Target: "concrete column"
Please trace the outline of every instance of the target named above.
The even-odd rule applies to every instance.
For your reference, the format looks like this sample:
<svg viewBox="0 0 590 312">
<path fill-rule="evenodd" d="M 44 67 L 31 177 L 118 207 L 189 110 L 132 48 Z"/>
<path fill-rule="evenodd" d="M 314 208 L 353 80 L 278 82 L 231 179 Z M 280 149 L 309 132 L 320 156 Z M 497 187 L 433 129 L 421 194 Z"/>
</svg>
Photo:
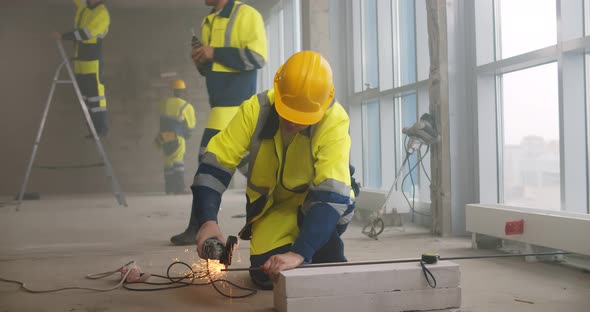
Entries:
<svg viewBox="0 0 590 312">
<path fill-rule="evenodd" d="M 431 168 L 432 172 L 432 187 L 431 191 L 433 218 L 433 232 L 446 236 L 458 236 L 465 235 L 465 205 L 479 201 L 478 186 L 477 120 L 476 93 L 476 80 L 472 70 L 475 66 L 474 30 L 465 26 L 466 20 L 472 18 L 473 5 L 468 1 L 428 0 L 427 4 L 430 57 L 430 111 L 435 118 L 437 127 L 441 135 L 441 142 L 432 146 Z"/>
<path fill-rule="evenodd" d="M 301 0 L 302 32 L 302 48 L 316 51 L 328 58 L 331 54 L 330 47 L 330 0 Z"/>
<path fill-rule="evenodd" d="M 448 99 L 449 107 L 448 120 L 450 140 L 450 178 L 452 192 L 450 210 L 451 222 L 449 231 L 454 236 L 462 236 L 467 235 L 465 228 L 465 205 L 479 202 L 479 171 L 477 107 L 477 82 L 474 70 L 476 65 L 475 44 L 475 29 L 466 25 L 475 25 L 474 18 L 474 5 L 472 1 L 454 1 L 452 5 L 445 5 L 448 39 Z"/>
<path fill-rule="evenodd" d="M 432 182 L 431 186 L 432 230 L 435 234 L 450 235 L 451 231 L 451 211 L 450 207 L 451 201 L 450 193 L 451 189 L 450 155 L 449 118 L 448 83 L 447 43 L 446 24 L 446 8 L 444 0 L 429 0 L 427 4 L 428 27 L 430 59 L 430 85 L 429 89 L 430 105 L 429 110 L 435 120 L 436 126 L 440 134 L 440 141 L 431 147 L 431 172 Z"/>
<path fill-rule="evenodd" d="M 313 50 L 319 52 L 329 61 L 333 71 L 336 93 L 336 97 L 345 108 L 348 108 L 348 104 L 344 101 L 348 95 L 348 80 L 350 68 L 347 61 L 348 54 L 347 41 L 348 18 L 347 17 L 346 1 L 336 0 L 301 0 L 301 24 L 302 50 Z"/>
</svg>

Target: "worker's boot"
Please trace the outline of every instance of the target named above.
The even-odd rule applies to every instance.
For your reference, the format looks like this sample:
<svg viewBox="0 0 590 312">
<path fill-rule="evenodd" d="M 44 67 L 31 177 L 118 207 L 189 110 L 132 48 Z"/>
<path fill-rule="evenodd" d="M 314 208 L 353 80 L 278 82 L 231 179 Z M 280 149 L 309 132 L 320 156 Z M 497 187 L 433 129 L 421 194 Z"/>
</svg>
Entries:
<svg viewBox="0 0 590 312">
<path fill-rule="evenodd" d="M 196 235 L 200 227 L 199 222 L 197 218 L 197 212 L 196 207 L 192 207 L 188 227 L 184 232 L 174 236 L 170 239 L 173 244 L 178 246 L 191 245 L 196 245 Z"/>
<path fill-rule="evenodd" d="M 190 245 L 194 245 L 196 244 L 195 240 L 197 232 L 197 227 L 195 227 L 189 226 L 184 232 L 179 234 L 172 237 L 171 236 L 171 241 L 174 245 L 181 246 Z"/>
</svg>

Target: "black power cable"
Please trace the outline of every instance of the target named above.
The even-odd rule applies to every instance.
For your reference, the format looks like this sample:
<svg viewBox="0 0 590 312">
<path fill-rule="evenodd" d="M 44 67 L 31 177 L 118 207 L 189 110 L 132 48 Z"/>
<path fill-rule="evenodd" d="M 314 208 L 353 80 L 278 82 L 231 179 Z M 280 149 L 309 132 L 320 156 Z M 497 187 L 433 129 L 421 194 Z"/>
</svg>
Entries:
<svg viewBox="0 0 590 312">
<path fill-rule="evenodd" d="M 426 266 L 424 260 L 421 259 L 420 262 L 421 267 L 425 278 L 427 282 L 431 288 L 436 288 L 437 283 L 436 279 L 432 273 Z"/>
<path fill-rule="evenodd" d="M 122 286 L 126 289 L 134 291 L 158 291 L 193 286 L 199 286 L 212 285 L 215 290 L 224 297 L 235 299 L 248 297 L 257 293 L 256 289 L 249 288 L 238 285 L 226 279 L 213 279 L 213 277 L 210 273 L 209 264 L 208 260 L 205 274 L 199 274 L 193 270 L 191 266 L 185 262 L 179 261 L 174 262 L 169 265 L 166 271 L 166 276 L 153 274 L 151 276 L 167 280 L 167 282 L 138 282 L 126 283 Z M 241 290 L 247 291 L 247 293 L 240 295 L 233 295 L 225 293 L 216 286 L 217 283 L 226 283 Z M 171 269 L 176 265 L 181 265 L 187 267 L 191 272 L 185 275 L 176 277 L 171 276 Z M 130 285 L 139 285 L 166 286 L 164 287 L 137 288 Z M 204 283 L 195 283 L 195 280 L 204 278 L 208 278 L 208 281 Z"/>
<path fill-rule="evenodd" d="M 412 167 L 410 166 L 410 162 L 408 162 L 408 172 L 406 176 L 402 180 L 402 189 L 406 178 L 409 176 L 411 185 L 412 187 L 412 204 L 411 202 L 412 212 L 415 213 L 416 213 L 415 208 L 415 186 L 412 173 L 414 167 Z M 420 163 L 421 161 L 421 159 L 419 159 L 416 164 Z M 421 144 L 420 146 L 417 148 L 421 148 Z"/>
<path fill-rule="evenodd" d="M 207 270 L 200 275 L 192 269 L 190 265 L 184 262 L 177 261 L 169 265 L 166 272 L 166 276 L 154 274 L 148 277 L 156 277 L 167 280 L 167 282 L 126 282 L 131 272 L 131 270 L 137 268 L 135 261 L 131 261 L 116 270 L 87 275 L 86 278 L 95 280 L 104 278 L 120 272 L 124 268 L 128 269 L 122 276 L 120 281 L 114 286 L 107 288 L 94 288 L 77 286 L 61 287 L 62 288 L 39 290 L 30 288 L 23 282 L 16 280 L 7 279 L 0 277 L 0 282 L 12 283 L 18 285 L 23 289 L 31 293 L 51 293 L 68 290 L 86 290 L 102 292 L 112 291 L 122 287 L 128 290 L 137 291 L 157 291 L 192 286 L 202 286 L 212 284 L 216 291 L 222 295 L 229 298 L 243 298 L 251 296 L 257 293 L 256 289 L 247 288 L 236 284 L 225 279 L 218 279 L 214 280 L 209 269 L 209 262 L 207 262 Z M 241 295 L 229 295 L 221 291 L 215 284 L 220 282 L 224 282 L 237 288 L 248 292 Z M 172 276 L 171 269 L 176 265 L 182 265 L 188 268 L 191 272 L 183 276 Z M 142 288 L 137 288 L 130 285 L 151 285 L 160 287 Z M 195 283 L 195 279 L 202 279 L 208 277 L 208 281 L 204 283 Z"/>
<path fill-rule="evenodd" d="M 258 290 L 241 286 L 240 286 L 225 279 L 221 279 L 213 280 L 211 275 L 209 273 L 209 263 L 207 260 L 207 270 L 209 278 L 211 284 L 218 293 L 228 298 L 243 298 L 251 296 L 257 293 L 257 291 Z M 241 295 L 229 295 L 223 292 L 219 289 L 217 288 L 216 283 L 217 282 L 225 282 L 239 289 L 243 290 L 248 291 L 248 293 Z"/>
<path fill-rule="evenodd" d="M 418 212 L 415 209 L 415 187 L 411 173 L 422 161 L 429 151 L 429 146 L 427 145 L 426 151 L 418 160 L 415 164 L 411 166 L 409 159 L 407 162 L 409 170 L 408 171 L 402 180 L 401 186 L 401 192 L 403 196 L 408 204 L 412 212 L 413 213 L 428 217 L 431 217 L 431 215 Z M 412 202 L 410 202 L 403 189 L 403 186 L 409 175 L 411 181 L 412 187 Z M 406 152 L 406 158 L 410 159 L 409 158 L 410 154 L 407 148 L 407 141 L 408 137 L 406 136 L 404 140 L 404 148 Z M 419 151 L 422 146 L 420 143 Z"/>
<path fill-rule="evenodd" d="M 427 172 L 426 168 L 424 167 L 424 163 L 422 160 L 420 163 L 424 174 L 429 182 L 433 182 L 432 181 L 430 177 Z M 429 148 L 428 148 L 424 155 L 425 155 L 429 152 Z M 421 154 L 421 150 L 419 148 L 418 153 Z"/>
</svg>

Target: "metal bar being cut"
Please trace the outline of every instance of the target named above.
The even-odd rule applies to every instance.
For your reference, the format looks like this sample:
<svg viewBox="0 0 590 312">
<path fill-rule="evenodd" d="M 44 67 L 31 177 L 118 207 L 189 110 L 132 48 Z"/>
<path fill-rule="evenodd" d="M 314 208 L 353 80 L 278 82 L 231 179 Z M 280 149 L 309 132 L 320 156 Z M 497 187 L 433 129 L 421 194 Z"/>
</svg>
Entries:
<svg viewBox="0 0 590 312">
<path fill-rule="evenodd" d="M 367 265 L 384 264 L 401 263 L 420 262 L 424 258 L 407 258 L 405 259 L 394 259 L 388 260 L 366 261 L 353 262 L 331 263 L 309 264 L 301 265 L 295 268 L 310 268 L 329 267 L 348 266 Z M 537 256 L 565 255 L 570 253 L 566 252 L 548 252 L 546 253 L 536 253 L 514 254 L 497 254 L 493 255 L 471 256 L 440 257 L 436 256 L 438 261 L 453 260 L 467 260 L 474 259 L 497 258 L 514 257 Z M 263 269 L 259 267 L 255 267 L 253 268 L 231 268 L 221 269 L 221 271 L 231 272 L 242 271 L 257 271 Z"/>
</svg>

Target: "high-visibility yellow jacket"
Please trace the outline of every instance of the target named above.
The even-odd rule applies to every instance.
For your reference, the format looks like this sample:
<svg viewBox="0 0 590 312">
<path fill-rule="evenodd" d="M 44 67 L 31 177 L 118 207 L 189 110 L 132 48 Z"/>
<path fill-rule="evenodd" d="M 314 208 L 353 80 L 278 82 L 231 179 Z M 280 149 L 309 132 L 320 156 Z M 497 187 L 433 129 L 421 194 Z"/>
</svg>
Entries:
<svg viewBox="0 0 590 312">
<path fill-rule="evenodd" d="M 189 138 L 196 124 L 196 118 L 194 110 L 191 104 L 179 97 L 171 97 L 165 102 L 161 104 L 159 108 L 160 116 L 160 130 L 154 141 L 155 146 L 163 151 L 164 157 L 165 167 L 176 166 L 176 170 L 183 161 L 186 148 L 186 143 L 185 139 Z"/>
<path fill-rule="evenodd" d="M 321 121 L 296 134 L 288 147 L 284 150 L 279 125 L 279 118 L 274 106 L 274 89 L 253 96 L 241 105 L 238 112 L 227 128 L 211 139 L 196 175 L 192 188 L 199 223 L 217 219 L 221 195 L 227 187 L 236 167 L 246 152 L 250 153 L 250 160 L 247 187 L 246 225 L 239 234 L 242 239 L 251 239 L 251 255 L 262 254 L 281 246 L 292 244 L 291 250 L 303 256 L 308 261 L 333 233 L 337 224 L 346 224 L 352 220 L 354 195 L 351 190 L 351 178 L 349 168 L 350 139 L 349 134 L 349 118 L 342 106 L 337 101 L 332 104 Z M 303 222 L 297 222 L 303 216 Z"/>
<path fill-rule="evenodd" d="M 202 67 L 200 71 L 206 78 L 209 100 L 212 110 L 207 128 L 222 129 L 228 124 L 242 102 L 256 93 L 257 70 L 265 65 L 267 57 L 267 40 L 263 19 L 259 12 L 250 6 L 235 0 L 229 0 L 223 8 L 217 13 L 213 11 L 203 19 L 201 26 L 201 34 L 203 43 L 214 48 L 213 61 Z"/>
<path fill-rule="evenodd" d="M 71 32 L 62 35 L 64 39 L 76 41 L 75 54 L 75 60 L 80 61 L 95 61 L 101 59 L 101 51 L 102 39 L 107 35 L 110 22 L 110 16 L 105 4 L 100 4 L 93 8 L 87 6 L 86 1 L 80 0 L 74 0 L 77 10 L 75 18 L 75 29 Z"/>
<path fill-rule="evenodd" d="M 179 97 L 169 97 L 167 101 L 161 104 L 159 108 L 160 116 L 160 133 L 171 132 L 179 136 L 186 137 L 190 137 L 191 131 L 196 126 L 196 118 L 194 109 L 190 103 Z"/>
</svg>

